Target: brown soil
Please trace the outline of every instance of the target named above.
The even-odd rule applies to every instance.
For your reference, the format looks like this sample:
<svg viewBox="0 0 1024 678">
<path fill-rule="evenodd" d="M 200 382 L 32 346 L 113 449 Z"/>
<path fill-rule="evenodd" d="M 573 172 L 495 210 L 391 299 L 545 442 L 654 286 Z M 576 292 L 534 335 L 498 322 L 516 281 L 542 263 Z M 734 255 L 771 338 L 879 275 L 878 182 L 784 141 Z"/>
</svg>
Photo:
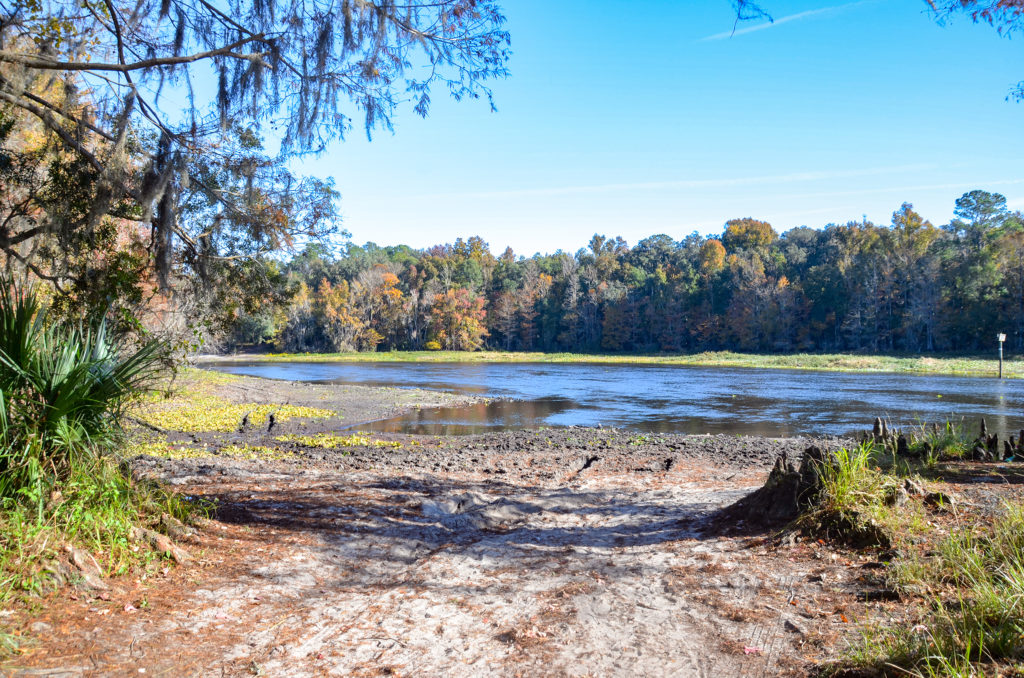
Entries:
<svg viewBox="0 0 1024 678">
<path fill-rule="evenodd" d="M 726 535 L 711 528 L 710 514 L 759 486 L 779 451 L 797 455 L 812 441 L 704 436 L 645 435 L 602 429 L 561 429 L 461 437 L 377 436 L 402 445 L 397 449 L 366 446 L 342 452 L 291 447 L 299 456 L 282 461 L 245 461 L 220 457 L 182 460 L 139 458 L 132 463 L 137 474 L 161 478 L 189 494 L 217 501 L 216 519 L 203 522 L 191 551 L 194 563 L 113 579 L 108 592 L 66 588 L 37 603 L 0 610 L 0 623 L 30 639 L 21 655 L 1 666 L 0 674 L 14 676 L 361 676 L 736 676 L 805 675 L 815 663 L 835 656 L 865 617 L 895 612 L 860 601 L 875 572 L 871 556 L 835 552 L 823 543 L 796 542 L 784 548 L 764 535 Z M 337 407 L 351 397 L 345 413 L 391 413 L 408 393 L 353 387 L 313 387 L 246 379 L 243 400 Z M 248 443 L 282 445 L 262 430 L 238 434 Z M 345 416 L 315 428 L 336 428 L 355 419 Z"/>
</svg>

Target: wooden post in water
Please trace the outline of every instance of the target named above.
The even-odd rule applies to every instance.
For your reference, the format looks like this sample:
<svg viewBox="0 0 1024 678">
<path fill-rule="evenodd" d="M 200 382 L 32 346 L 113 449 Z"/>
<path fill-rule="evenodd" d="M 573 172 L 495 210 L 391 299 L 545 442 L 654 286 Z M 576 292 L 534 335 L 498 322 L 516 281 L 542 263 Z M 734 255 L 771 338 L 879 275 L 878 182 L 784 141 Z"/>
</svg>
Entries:
<svg viewBox="0 0 1024 678">
<path fill-rule="evenodd" d="M 999 343 L 999 379 L 1003 379 L 1003 343 L 1007 336 L 1003 333 L 999 333 L 997 336 Z"/>
</svg>

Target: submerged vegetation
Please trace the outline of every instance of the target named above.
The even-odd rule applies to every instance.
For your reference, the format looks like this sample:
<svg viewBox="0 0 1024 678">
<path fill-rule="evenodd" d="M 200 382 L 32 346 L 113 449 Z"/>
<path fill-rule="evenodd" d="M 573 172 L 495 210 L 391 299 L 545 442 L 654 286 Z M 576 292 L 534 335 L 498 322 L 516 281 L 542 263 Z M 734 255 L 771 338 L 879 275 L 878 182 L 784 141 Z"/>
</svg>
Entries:
<svg viewBox="0 0 1024 678">
<path fill-rule="evenodd" d="M 749 354 L 720 351 L 673 355 L 594 354 L 486 351 L 471 352 L 459 351 L 390 351 L 373 353 L 280 353 L 260 354 L 259 360 L 271 362 L 415 362 L 456 363 L 460 362 L 483 363 L 571 363 L 706 366 L 834 371 L 972 375 L 994 375 L 998 373 L 998 360 L 964 357 L 908 357 L 848 354 Z M 1024 378 L 1024 359 L 1004 361 L 1003 372 L 1005 377 Z"/>
</svg>

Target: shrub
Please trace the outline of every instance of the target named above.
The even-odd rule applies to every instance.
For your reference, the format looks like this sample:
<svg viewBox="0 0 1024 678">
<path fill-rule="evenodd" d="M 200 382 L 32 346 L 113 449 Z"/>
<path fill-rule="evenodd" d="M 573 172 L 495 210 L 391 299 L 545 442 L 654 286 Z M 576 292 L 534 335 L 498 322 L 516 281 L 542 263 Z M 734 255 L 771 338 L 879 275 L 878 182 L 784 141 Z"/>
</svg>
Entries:
<svg viewBox="0 0 1024 678">
<path fill-rule="evenodd" d="M 40 591 L 45 571 L 65 542 L 80 543 L 97 553 L 110 572 L 122 572 L 133 562 L 158 556 L 149 552 L 135 553 L 130 544 L 133 527 L 141 522 L 155 522 L 163 512 L 181 520 L 193 510 L 184 500 L 148 482 L 136 482 L 114 455 L 126 438 L 118 420 L 125 407 L 159 375 L 167 349 L 163 343 L 152 340 L 130 350 L 100 322 L 87 329 L 49 322 L 36 291 L 19 289 L 0 279 L 0 602 L 17 590 Z"/>
<path fill-rule="evenodd" d="M 108 332 L 105 320 L 88 329 L 49 323 L 34 290 L 22 290 L 0 279 L 0 501 L 28 500 L 41 512 L 47 493 L 72 476 L 76 469 L 92 465 L 99 457 L 115 448 L 122 440 L 119 417 L 125 405 L 159 374 L 167 347 L 160 341 L 150 341 L 129 352 Z"/>
</svg>

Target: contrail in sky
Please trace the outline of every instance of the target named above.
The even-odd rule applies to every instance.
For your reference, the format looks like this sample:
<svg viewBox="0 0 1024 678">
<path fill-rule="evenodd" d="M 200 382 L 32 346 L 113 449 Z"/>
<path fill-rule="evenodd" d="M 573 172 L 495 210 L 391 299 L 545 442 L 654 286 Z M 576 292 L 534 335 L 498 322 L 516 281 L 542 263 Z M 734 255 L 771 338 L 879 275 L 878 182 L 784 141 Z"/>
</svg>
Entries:
<svg viewBox="0 0 1024 678">
<path fill-rule="evenodd" d="M 776 19 L 774 21 L 750 26 L 735 30 L 716 34 L 702 38 L 699 42 L 720 40 L 767 29 L 772 27 L 822 14 L 836 11 L 877 1 L 878 0 L 860 0 L 858 1 L 829 7 L 806 11 Z"/>
</svg>

